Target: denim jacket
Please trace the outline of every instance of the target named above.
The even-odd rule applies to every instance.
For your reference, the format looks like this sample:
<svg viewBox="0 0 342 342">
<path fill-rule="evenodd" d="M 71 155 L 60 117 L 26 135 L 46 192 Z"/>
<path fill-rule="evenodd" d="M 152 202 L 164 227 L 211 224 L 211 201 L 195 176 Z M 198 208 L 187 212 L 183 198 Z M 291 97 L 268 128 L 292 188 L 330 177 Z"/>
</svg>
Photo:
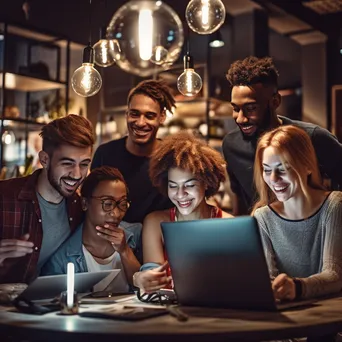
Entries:
<svg viewBox="0 0 342 342">
<path fill-rule="evenodd" d="M 75 273 L 89 272 L 88 271 L 85 258 L 82 247 L 82 238 L 83 224 L 82 222 L 72 236 L 66 240 L 51 258 L 46 262 L 41 271 L 40 275 L 44 275 L 67 274 L 67 263 L 72 262 L 75 267 Z M 139 223 L 128 223 L 124 221 L 121 221 L 120 225 L 124 230 L 126 237 L 127 244 L 133 251 L 136 254 L 139 247 L 142 225 Z"/>
</svg>

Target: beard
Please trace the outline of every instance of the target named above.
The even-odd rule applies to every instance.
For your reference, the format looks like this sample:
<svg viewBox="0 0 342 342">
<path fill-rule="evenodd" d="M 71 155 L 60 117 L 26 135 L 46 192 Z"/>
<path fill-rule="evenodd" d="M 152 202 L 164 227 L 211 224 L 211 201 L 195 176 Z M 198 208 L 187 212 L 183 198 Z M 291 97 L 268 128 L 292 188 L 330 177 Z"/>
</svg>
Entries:
<svg viewBox="0 0 342 342">
<path fill-rule="evenodd" d="M 256 144 L 260 136 L 262 135 L 270 128 L 271 124 L 271 119 L 272 115 L 273 115 L 269 106 L 268 104 L 262 120 L 258 125 L 256 130 L 252 135 L 248 135 L 244 134 L 242 130 L 240 129 L 242 134 L 245 141 L 250 141 Z"/>
<path fill-rule="evenodd" d="M 51 168 L 48 168 L 47 173 L 47 177 L 50 184 L 61 196 L 65 197 L 69 197 L 73 195 L 75 191 L 73 192 L 63 191 L 62 187 L 59 181 L 53 177 L 52 173 Z M 75 180 L 68 177 L 69 178 L 64 178 L 70 180 L 75 181 Z M 61 177 L 60 181 L 62 179 Z"/>
</svg>

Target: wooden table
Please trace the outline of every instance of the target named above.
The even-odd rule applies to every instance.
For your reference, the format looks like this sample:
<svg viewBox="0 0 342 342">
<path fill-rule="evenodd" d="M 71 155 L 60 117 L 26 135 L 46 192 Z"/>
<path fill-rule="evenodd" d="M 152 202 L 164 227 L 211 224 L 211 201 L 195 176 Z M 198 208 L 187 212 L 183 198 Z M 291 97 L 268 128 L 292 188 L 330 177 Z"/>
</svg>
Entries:
<svg viewBox="0 0 342 342">
<path fill-rule="evenodd" d="M 4 336 L 11 336 L 15 339 L 22 339 L 36 341 L 91 341 L 95 342 L 134 341 L 164 342 L 171 341 L 179 342 L 184 341 L 255 341 L 307 336 L 314 336 L 335 333 L 342 330 L 342 297 L 318 301 L 308 307 L 304 307 L 281 312 L 259 312 L 222 309 L 194 308 L 183 308 L 183 311 L 191 315 L 187 322 L 180 322 L 174 317 L 167 315 L 136 322 L 87 318 L 76 316 L 63 316 L 53 313 L 40 316 L 4 311 L 0 311 L 0 334 L 2 342 Z"/>
</svg>

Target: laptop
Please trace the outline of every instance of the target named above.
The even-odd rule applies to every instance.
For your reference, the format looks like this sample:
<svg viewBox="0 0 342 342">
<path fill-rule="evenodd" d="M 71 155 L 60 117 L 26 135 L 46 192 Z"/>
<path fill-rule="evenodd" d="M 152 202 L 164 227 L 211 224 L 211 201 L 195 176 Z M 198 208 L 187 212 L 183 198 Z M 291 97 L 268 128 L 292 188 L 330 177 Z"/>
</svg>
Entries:
<svg viewBox="0 0 342 342">
<path fill-rule="evenodd" d="M 59 295 L 62 291 L 66 291 L 67 287 L 67 274 L 58 274 L 60 275 L 42 276 L 37 278 L 31 283 L 28 286 L 20 295 L 19 298 L 24 298 L 28 300 L 36 300 L 53 298 Z M 120 269 L 113 269 L 115 270 L 110 270 L 95 272 L 75 273 L 75 278 L 74 287 L 76 292 L 80 293 L 84 293 L 91 292 L 91 289 L 98 283 L 107 277 L 114 279 L 120 271 Z"/>
<path fill-rule="evenodd" d="M 161 223 L 165 246 L 174 284 L 174 288 L 179 304 L 187 306 L 200 306 L 263 310 L 279 310 L 311 303 L 314 300 L 296 301 L 291 301 L 281 304 L 276 303 L 271 286 L 270 278 L 257 223 L 254 217 L 247 216 L 232 218 L 196 220 L 190 221 L 166 222 Z"/>
</svg>

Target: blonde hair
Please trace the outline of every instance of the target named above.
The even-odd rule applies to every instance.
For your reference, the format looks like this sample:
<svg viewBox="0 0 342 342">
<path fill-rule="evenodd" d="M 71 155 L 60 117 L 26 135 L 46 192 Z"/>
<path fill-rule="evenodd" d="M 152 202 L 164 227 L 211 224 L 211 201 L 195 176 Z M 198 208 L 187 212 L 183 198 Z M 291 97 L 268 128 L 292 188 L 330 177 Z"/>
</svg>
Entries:
<svg viewBox="0 0 342 342">
<path fill-rule="evenodd" d="M 263 179 L 263 155 L 266 148 L 272 146 L 281 157 L 283 165 L 287 168 L 291 167 L 298 177 L 300 185 L 308 201 L 312 202 L 307 191 L 308 187 L 323 190 L 322 180 L 319 169 L 315 151 L 310 138 L 304 130 L 292 125 L 281 126 L 263 135 L 259 140 L 256 151 L 254 167 L 254 183 L 260 199 L 254 204 L 252 215 L 257 208 L 264 206 L 276 201 L 276 196 Z"/>
</svg>

